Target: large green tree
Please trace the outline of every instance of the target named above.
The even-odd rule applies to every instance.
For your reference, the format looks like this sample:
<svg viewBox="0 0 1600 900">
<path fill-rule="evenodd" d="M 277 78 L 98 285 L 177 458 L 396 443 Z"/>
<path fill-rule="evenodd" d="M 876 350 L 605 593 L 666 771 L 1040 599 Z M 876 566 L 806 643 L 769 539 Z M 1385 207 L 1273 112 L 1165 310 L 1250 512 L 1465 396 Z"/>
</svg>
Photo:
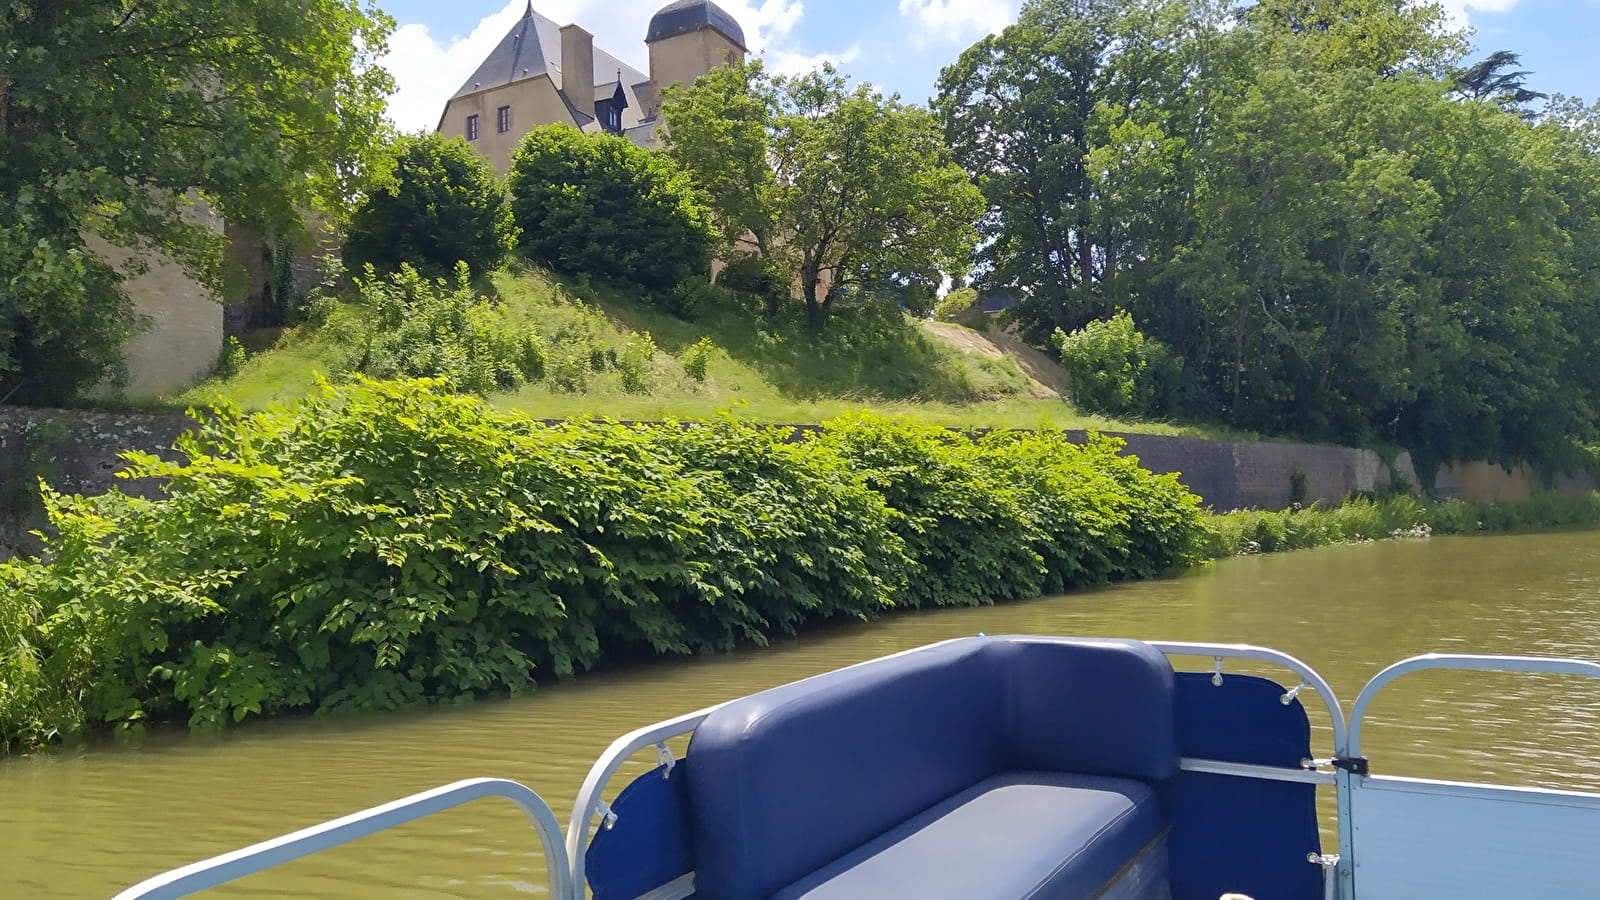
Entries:
<svg viewBox="0 0 1600 900">
<path fill-rule="evenodd" d="M 926 110 L 883 95 L 864 84 L 854 86 L 829 66 L 795 77 L 772 76 L 756 61 L 712 70 L 689 87 L 669 91 L 664 109 L 669 152 L 707 189 L 718 224 L 735 253 L 753 254 L 798 287 L 811 327 L 822 330 L 840 297 L 929 297 L 944 277 L 966 273 L 977 240 L 973 224 L 982 212 L 982 198 L 943 142 L 936 122 Z"/>
<path fill-rule="evenodd" d="M 690 178 L 665 155 L 647 150 L 622 137 L 602 133 L 586 134 L 568 125 L 557 124 L 533 128 L 513 154 L 509 179 L 514 219 L 521 232 L 521 246 L 531 259 L 559 271 L 630 281 L 649 288 L 669 290 L 687 278 L 708 272 L 715 237 L 709 211 Z"/>
<path fill-rule="evenodd" d="M 355 269 L 367 263 L 392 272 L 405 262 L 435 273 L 451 272 L 459 261 L 467 263 L 472 272 L 482 273 L 498 266 L 510 250 L 515 235 L 505 187 L 488 162 L 459 137 L 422 135 L 401 137 L 394 143 L 392 169 L 388 178 L 371 186 L 357 207 L 346 230 L 343 252 L 346 263 Z"/>
<path fill-rule="evenodd" d="M 218 279 L 220 239 L 197 220 L 195 204 L 202 201 L 229 219 L 273 232 L 290 229 L 305 209 L 337 211 L 350 196 L 374 137 L 384 132 L 383 103 L 392 81 L 373 61 L 384 52 L 392 20 L 357 0 L 112 0 L 41 0 L 0 3 L 0 401 L 59 402 L 117 371 L 122 343 L 137 323 L 122 282 L 150 252 L 162 253 L 206 281 Z"/>
<path fill-rule="evenodd" d="M 973 45 L 941 73 L 934 106 L 956 158 L 981 185 L 989 206 L 979 225 L 984 237 L 980 284 L 1019 292 L 1024 299 L 1021 312 L 1036 339 L 1059 327 L 1072 329 L 1115 308 L 1111 284 L 1121 260 L 1137 258 L 1119 252 L 1123 231 L 1140 225 L 1104 205 L 1090 159 L 1097 148 L 1118 140 L 1169 158 L 1185 126 L 1173 120 L 1190 109 L 1183 95 L 1211 63 L 1203 54 L 1209 43 L 1196 35 L 1215 28 L 1224 11 L 1192 8 L 1187 3 L 1134 0 L 1033 0 L 1024 5 L 1016 24 Z M 1145 133 L 1109 134 L 1134 109 L 1150 114 L 1134 124 Z M 1163 229 L 1172 216 L 1152 207 L 1141 219 Z M 1162 176 L 1176 187 L 1179 172 Z"/>
</svg>

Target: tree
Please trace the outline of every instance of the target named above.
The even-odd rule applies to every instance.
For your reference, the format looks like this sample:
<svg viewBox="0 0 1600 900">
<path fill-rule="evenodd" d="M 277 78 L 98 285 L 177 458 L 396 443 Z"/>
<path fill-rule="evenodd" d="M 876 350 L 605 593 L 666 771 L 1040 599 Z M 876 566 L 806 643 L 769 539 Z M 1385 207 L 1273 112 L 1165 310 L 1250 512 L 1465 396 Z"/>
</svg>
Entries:
<svg viewBox="0 0 1600 900">
<path fill-rule="evenodd" d="M 504 185 L 497 177 L 492 167 L 461 138 L 426 135 L 400 137 L 393 146 L 392 175 L 383 183 L 372 186 L 354 212 L 343 245 L 344 260 L 354 268 L 370 263 L 381 270 L 394 271 L 404 262 L 438 273 L 452 271 L 457 262 L 466 262 L 472 272 L 486 272 L 498 266 L 512 247 L 515 231 Z"/>
<path fill-rule="evenodd" d="M 1520 55 L 1511 51 L 1501 50 L 1492 53 L 1479 62 L 1454 70 L 1451 74 L 1456 94 L 1463 99 L 1492 102 L 1509 111 L 1517 111 L 1526 120 L 1534 117 L 1525 107 L 1534 101 L 1547 99 L 1549 95 L 1526 88 L 1525 79 L 1531 72 L 1517 68 L 1520 64 Z"/>
<path fill-rule="evenodd" d="M 352 195 L 375 136 L 384 134 L 383 101 L 393 82 L 373 61 L 384 53 L 392 19 L 354 0 L 218 0 L 214 2 L 53 0 L 0 6 L 0 296 L 0 401 L 61 402 L 118 370 L 122 342 L 137 324 L 123 279 L 140 268 L 139 255 L 158 251 L 214 285 L 220 270 L 220 239 L 196 220 L 195 204 L 201 200 L 227 218 L 270 232 L 288 231 L 306 209 L 337 212 Z"/>
<path fill-rule="evenodd" d="M 943 277 L 966 272 L 977 239 L 972 223 L 982 212 L 982 196 L 951 156 L 929 112 L 880 94 L 865 84 L 853 87 L 829 65 L 799 77 L 770 76 L 758 60 L 737 66 L 718 67 L 688 87 L 669 90 L 664 108 L 669 152 L 708 190 L 718 225 L 736 251 L 756 255 L 796 284 L 812 329 L 823 329 L 842 296 L 907 298 L 925 306 Z"/>
<path fill-rule="evenodd" d="M 1101 194 L 1107 179 L 1097 180 L 1092 164 L 1096 148 L 1125 143 L 1170 159 L 1199 113 L 1197 84 L 1216 63 L 1217 24 L 1224 11 L 1174 0 L 1031 0 L 1023 5 L 1017 24 L 977 42 L 941 72 L 934 107 L 957 160 L 980 185 L 989 204 L 979 226 L 984 238 L 978 285 L 1009 290 L 1027 297 L 1012 314 L 1036 342 L 1044 343 L 1055 328 L 1074 329 L 1094 318 L 1110 315 L 1120 301 L 1113 282 L 1121 266 L 1147 258 L 1123 246 L 1145 222 L 1164 232 L 1177 220 L 1186 179 L 1175 169 L 1156 178 L 1177 205 L 1107 207 Z M 1139 132 L 1111 135 L 1110 128 L 1125 121 Z"/>
<path fill-rule="evenodd" d="M 715 235 L 709 211 L 689 177 L 663 154 L 646 150 L 625 138 L 607 134 L 586 134 L 566 124 L 534 127 L 513 154 L 509 179 L 514 219 L 522 233 L 521 246 L 530 258 L 558 271 L 630 281 L 649 288 L 669 289 L 691 276 L 708 272 Z"/>
</svg>

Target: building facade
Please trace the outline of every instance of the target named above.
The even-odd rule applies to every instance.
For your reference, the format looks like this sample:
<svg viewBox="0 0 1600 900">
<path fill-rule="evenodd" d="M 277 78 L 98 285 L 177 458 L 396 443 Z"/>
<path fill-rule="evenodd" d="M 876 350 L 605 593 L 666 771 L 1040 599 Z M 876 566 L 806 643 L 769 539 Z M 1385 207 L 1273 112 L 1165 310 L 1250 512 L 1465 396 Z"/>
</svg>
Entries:
<svg viewBox="0 0 1600 900">
<path fill-rule="evenodd" d="M 508 171 L 512 152 L 530 129 L 541 124 L 566 123 L 587 132 L 605 132 L 625 136 L 643 146 L 659 146 L 661 90 L 674 83 L 689 83 L 719 64 L 741 61 L 747 52 L 743 32 L 732 16 L 708 0 L 677 0 L 654 14 L 644 35 L 649 55 L 648 76 L 594 45 L 592 35 L 576 24 L 560 25 L 534 11 L 532 5 L 447 103 L 436 131 L 463 137 L 503 175 Z"/>
</svg>

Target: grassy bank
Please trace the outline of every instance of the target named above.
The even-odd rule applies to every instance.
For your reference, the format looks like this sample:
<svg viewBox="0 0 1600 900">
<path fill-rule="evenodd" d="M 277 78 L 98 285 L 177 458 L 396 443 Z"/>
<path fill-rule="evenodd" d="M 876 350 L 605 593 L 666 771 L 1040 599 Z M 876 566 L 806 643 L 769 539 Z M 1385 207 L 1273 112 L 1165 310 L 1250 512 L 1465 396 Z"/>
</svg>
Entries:
<svg viewBox="0 0 1600 900">
<path fill-rule="evenodd" d="M 929 426 L 859 415 L 833 421 L 825 432 L 789 443 L 789 430 L 725 418 L 698 426 L 546 425 L 421 381 L 328 387 L 301 404 L 251 415 L 223 412 L 181 443 L 185 464 L 138 457 L 128 474 L 167 479 L 165 499 L 46 497 L 54 530 L 42 559 L 0 564 L 0 744 L 25 747 L 81 730 L 174 719 L 205 726 L 276 712 L 375 709 L 530 687 L 537 676 L 581 672 L 607 657 L 720 650 L 836 617 L 870 618 L 888 610 L 1018 599 L 1118 579 L 1148 577 L 1199 561 L 1203 534 L 1197 499 L 1172 477 L 1142 471 L 1108 439 L 1075 445 L 1059 433 L 995 432 L 976 440 Z"/>
<path fill-rule="evenodd" d="M 843 311 L 826 336 L 811 335 L 799 322 L 765 323 L 725 295 L 711 294 L 687 319 L 664 312 L 637 294 L 602 284 L 565 282 L 535 269 L 496 272 L 474 284 L 476 292 L 492 300 L 494 324 L 535 341 L 540 364 L 517 384 L 488 391 L 490 405 L 543 418 L 607 417 L 626 420 L 707 419 L 724 412 L 768 423 L 814 423 L 861 410 L 943 426 L 1086 429 L 1241 438 L 1223 428 L 1118 420 L 1083 414 L 1024 372 L 1010 355 L 962 351 L 950 343 L 950 332 L 964 332 L 967 345 L 994 347 L 969 329 L 947 324 L 932 326 L 905 318 L 897 309 Z M 371 362 L 362 358 L 377 329 L 371 305 L 355 290 L 321 303 L 307 323 L 281 333 L 248 357 L 237 371 L 201 383 L 158 404 L 179 409 L 221 400 L 251 411 L 313 394 L 319 374 L 337 381 Z M 390 378 L 394 372 L 368 372 Z"/>
</svg>

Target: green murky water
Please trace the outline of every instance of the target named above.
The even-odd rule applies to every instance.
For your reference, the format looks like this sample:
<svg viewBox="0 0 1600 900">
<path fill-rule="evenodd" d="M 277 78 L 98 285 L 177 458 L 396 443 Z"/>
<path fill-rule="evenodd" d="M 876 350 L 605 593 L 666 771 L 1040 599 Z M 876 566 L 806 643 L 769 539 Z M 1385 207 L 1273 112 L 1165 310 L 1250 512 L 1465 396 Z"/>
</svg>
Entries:
<svg viewBox="0 0 1600 900">
<path fill-rule="evenodd" d="M 1362 684 L 1388 662 L 1428 650 L 1600 657 L 1600 531 L 1564 534 L 1399 541 L 1233 560 L 1187 576 L 993 608 L 925 613 L 827 629 L 764 649 L 707 659 L 675 660 L 590 676 L 519 698 L 356 719 L 263 721 L 222 735 L 152 734 L 131 742 L 0 762 L 0 898 L 102 897 L 155 872 L 456 779 L 489 775 L 519 780 L 541 792 L 564 821 L 591 760 L 616 736 L 644 724 L 776 684 L 898 650 L 977 632 L 1099 635 L 1262 644 L 1297 655 L 1325 675 L 1348 708 Z M 1600 684 L 1543 676 L 1427 672 L 1401 681 L 1378 698 L 1365 742 L 1375 772 L 1600 790 Z M 525 818 L 508 804 L 487 800 L 254 877 L 213 896 L 474 898 L 543 894 L 544 866 Z"/>
</svg>

